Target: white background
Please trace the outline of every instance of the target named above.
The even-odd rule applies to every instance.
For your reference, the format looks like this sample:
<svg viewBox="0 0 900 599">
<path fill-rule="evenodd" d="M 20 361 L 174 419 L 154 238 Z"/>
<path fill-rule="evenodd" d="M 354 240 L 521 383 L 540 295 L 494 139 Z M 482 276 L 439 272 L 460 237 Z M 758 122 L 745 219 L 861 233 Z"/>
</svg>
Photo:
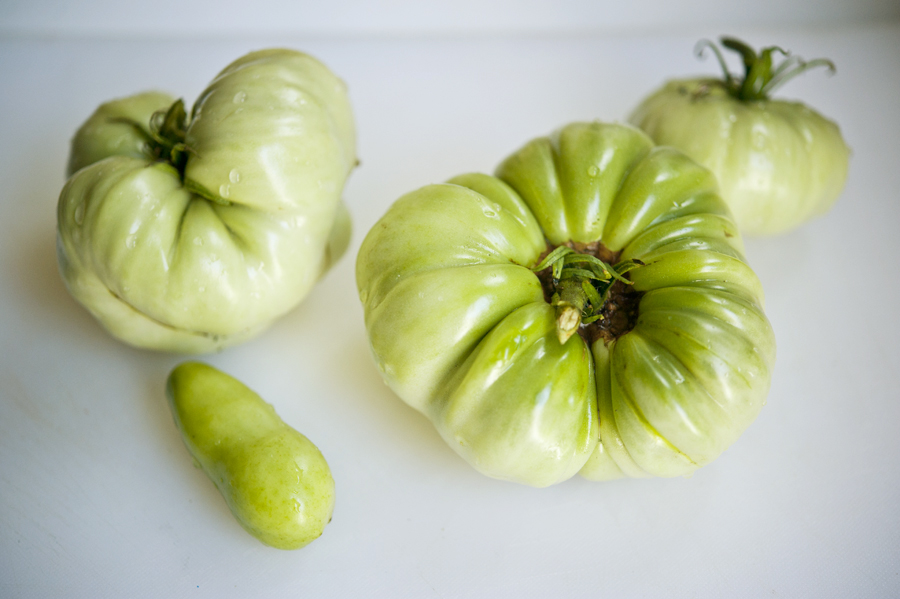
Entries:
<svg viewBox="0 0 900 599">
<path fill-rule="evenodd" d="M 0 31 L 35 34 L 87 35 L 109 37 L 185 38 L 246 36 L 250 34 L 299 34 L 315 36 L 346 36 L 362 34 L 381 37 L 410 36 L 420 37 L 433 34 L 475 35 L 488 33 L 496 35 L 585 32 L 591 34 L 619 32 L 624 33 L 669 31 L 686 27 L 711 26 L 717 35 L 721 26 L 793 27 L 834 26 L 900 18 L 900 7 L 895 0 L 577 0 L 334 0 L 328 2 L 303 0 L 203 1 L 167 0 L 84 0 L 5 0 L 0 5 Z"/>
<path fill-rule="evenodd" d="M 324 7 L 265 0 L 242 5 L 240 4 L 6 2 L 0 5 L 0 470 L 0 597 L 802 597 L 897 597 L 900 592 L 900 324 L 898 313 L 900 235 L 900 14 L 892 2 L 745 3 L 585 2 L 333 2 Z M 694 41 L 728 31 L 756 45 L 777 43 L 810 58 L 827 55 L 839 66 L 834 78 L 815 71 L 789 84 L 781 94 L 802 99 L 839 123 L 853 152 L 848 187 L 831 213 L 784 237 L 748 240 L 748 259 L 762 279 L 778 344 L 778 362 L 767 407 L 739 441 L 717 461 L 686 479 L 592 483 L 577 478 L 543 491 L 492 480 L 475 473 L 442 442 L 429 423 L 385 388 L 369 356 L 353 272 L 356 252 L 366 231 L 403 192 L 471 170 L 487 171 L 525 141 L 575 119 L 622 120 L 641 98 L 669 77 L 717 71 L 714 63 L 693 58 Z M 298 552 L 283 552 L 263 546 L 238 526 L 212 484 L 191 464 L 163 397 L 165 377 L 183 357 L 131 349 L 110 338 L 68 295 L 56 271 L 54 213 L 71 134 L 100 102 L 148 88 L 164 89 L 192 100 L 219 69 L 248 50 L 277 44 L 315 54 L 348 82 L 357 117 L 361 163 L 345 190 L 356 228 L 349 253 L 300 307 L 254 341 L 205 358 L 258 391 L 292 425 L 317 443 L 330 463 L 338 487 L 335 514 L 323 537 Z"/>
</svg>

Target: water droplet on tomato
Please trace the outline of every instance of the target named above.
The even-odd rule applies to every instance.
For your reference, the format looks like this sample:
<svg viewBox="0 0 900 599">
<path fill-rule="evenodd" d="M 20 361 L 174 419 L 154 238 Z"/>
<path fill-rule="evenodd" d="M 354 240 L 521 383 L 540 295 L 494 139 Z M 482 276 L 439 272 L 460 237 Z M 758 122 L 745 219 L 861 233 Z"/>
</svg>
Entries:
<svg viewBox="0 0 900 599">
<path fill-rule="evenodd" d="M 231 183 L 237 183 L 240 181 L 241 177 L 239 171 L 236 169 L 232 169 L 229 173 L 229 179 Z"/>
<path fill-rule="evenodd" d="M 599 173 L 599 169 L 595 166 L 591 165 L 588 169 L 588 175 L 592 177 L 596 177 Z"/>
<path fill-rule="evenodd" d="M 228 198 L 230 194 L 230 186 L 227 184 L 222 184 L 219 188 L 219 195 L 223 198 Z"/>
<path fill-rule="evenodd" d="M 125 244 L 128 249 L 133 249 L 136 245 L 136 235 L 133 235 L 133 234 L 126 237 Z"/>
<path fill-rule="evenodd" d="M 76 224 L 79 225 L 83 224 L 85 209 L 83 201 L 76 208 L 74 212 L 74 219 Z"/>
<path fill-rule="evenodd" d="M 233 98 L 233 102 L 237 104 L 242 103 L 246 100 L 247 94 L 243 91 L 238 91 Z"/>
<path fill-rule="evenodd" d="M 489 218 L 496 218 L 498 215 L 498 213 L 501 209 L 500 205 L 496 203 L 492 203 L 482 202 L 481 208 L 484 215 Z"/>
<path fill-rule="evenodd" d="M 385 364 L 383 360 L 379 359 L 376 364 L 377 364 L 378 369 L 382 375 L 382 377 L 387 384 L 387 380 L 393 373 L 393 369 L 389 365 Z"/>
</svg>

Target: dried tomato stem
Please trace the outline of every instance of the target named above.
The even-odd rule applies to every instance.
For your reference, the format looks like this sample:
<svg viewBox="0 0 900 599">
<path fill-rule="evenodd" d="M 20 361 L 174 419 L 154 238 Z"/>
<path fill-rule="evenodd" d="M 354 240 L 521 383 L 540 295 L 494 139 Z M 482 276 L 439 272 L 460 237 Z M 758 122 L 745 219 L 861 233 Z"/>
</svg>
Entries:
<svg viewBox="0 0 900 599">
<path fill-rule="evenodd" d="M 559 299 L 556 306 L 557 316 L 557 337 L 562 345 L 577 332 L 581 324 L 583 311 L 587 302 L 586 294 L 582 287 L 581 279 L 573 278 L 560 281 L 558 288 Z"/>
<path fill-rule="evenodd" d="M 556 330 L 558 339 L 561 344 L 566 343 L 575 333 L 580 331 L 582 325 L 603 318 L 602 311 L 607 301 L 609 288 L 617 281 L 625 285 L 632 285 L 631 281 L 625 278 L 623 274 L 643 264 L 636 260 L 630 260 L 611 266 L 592 253 L 581 253 L 566 244 L 552 250 L 532 269 L 534 272 L 549 271 L 543 275 L 545 282 L 545 288 L 550 287 L 549 301 L 556 309 Z"/>
</svg>

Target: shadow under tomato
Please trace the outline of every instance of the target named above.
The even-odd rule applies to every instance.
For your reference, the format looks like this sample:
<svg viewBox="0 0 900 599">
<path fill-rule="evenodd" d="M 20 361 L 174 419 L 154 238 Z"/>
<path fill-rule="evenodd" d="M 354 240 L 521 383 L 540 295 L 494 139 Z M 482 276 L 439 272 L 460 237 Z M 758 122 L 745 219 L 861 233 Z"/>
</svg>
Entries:
<svg viewBox="0 0 900 599">
<path fill-rule="evenodd" d="M 397 438 L 404 444 L 409 444 L 416 453 L 423 447 L 443 450 L 446 446 L 428 418 L 403 402 L 387 385 L 380 376 L 363 330 L 358 335 L 354 335 L 343 349 L 342 354 L 346 361 L 348 374 L 343 384 L 347 386 L 348 396 L 352 397 L 356 408 L 360 410 L 387 435 Z"/>
</svg>

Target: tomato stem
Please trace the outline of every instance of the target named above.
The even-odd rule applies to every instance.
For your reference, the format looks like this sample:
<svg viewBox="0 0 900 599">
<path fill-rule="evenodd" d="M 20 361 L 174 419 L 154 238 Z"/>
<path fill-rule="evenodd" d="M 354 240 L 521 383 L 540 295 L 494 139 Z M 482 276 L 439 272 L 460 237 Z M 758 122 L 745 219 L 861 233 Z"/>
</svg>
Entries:
<svg viewBox="0 0 900 599">
<path fill-rule="evenodd" d="M 114 122 L 124 123 L 132 126 L 145 142 L 146 153 L 151 159 L 166 161 L 175 166 L 183 182 L 188 155 L 194 151 L 185 142 L 187 123 L 187 116 L 183 100 L 179 99 L 167 109 L 154 112 L 146 126 L 132 119 L 124 118 L 110 119 Z"/>
<path fill-rule="evenodd" d="M 576 333 L 581 323 L 583 310 L 588 302 L 580 278 L 574 277 L 560 281 L 558 288 L 559 295 L 556 306 L 557 318 L 557 337 L 562 345 Z"/>
<path fill-rule="evenodd" d="M 611 266 L 592 254 L 580 253 L 568 246 L 562 245 L 553 250 L 530 270 L 536 273 L 550 268 L 554 291 L 550 302 L 556 309 L 557 336 L 561 344 L 566 343 L 582 326 L 603 318 L 602 311 L 607 301 L 612 285 L 618 281 L 626 285 L 633 283 L 622 275 L 644 264 L 637 260 L 629 260 Z"/>
<path fill-rule="evenodd" d="M 756 101 L 768 99 L 771 94 L 789 80 L 812 68 L 823 66 L 828 68 L 830 74 L 836 72 L 836 67 L 830 60 L 822 58 L 806 61 L 777 46 L 765 47 L 758 53 L 745 43 L 735 38 L 725 36 L 720 39 L 722 47 L 738 53 L 741 57 L 745 72 L 743 78 L 737 77 L 730 72 L 722 53 L 712 41 L 704 39 L 696 43 L 695 52 L 698 57 L 702 57 L 706 49 L 712 50 L 719 63 L 724 75 L 722 84 L 729 94 L 742 101 Z M 774 56 L 777 52 L 785 58 L 778 66 L 774 66 Z"/>
</svg>

